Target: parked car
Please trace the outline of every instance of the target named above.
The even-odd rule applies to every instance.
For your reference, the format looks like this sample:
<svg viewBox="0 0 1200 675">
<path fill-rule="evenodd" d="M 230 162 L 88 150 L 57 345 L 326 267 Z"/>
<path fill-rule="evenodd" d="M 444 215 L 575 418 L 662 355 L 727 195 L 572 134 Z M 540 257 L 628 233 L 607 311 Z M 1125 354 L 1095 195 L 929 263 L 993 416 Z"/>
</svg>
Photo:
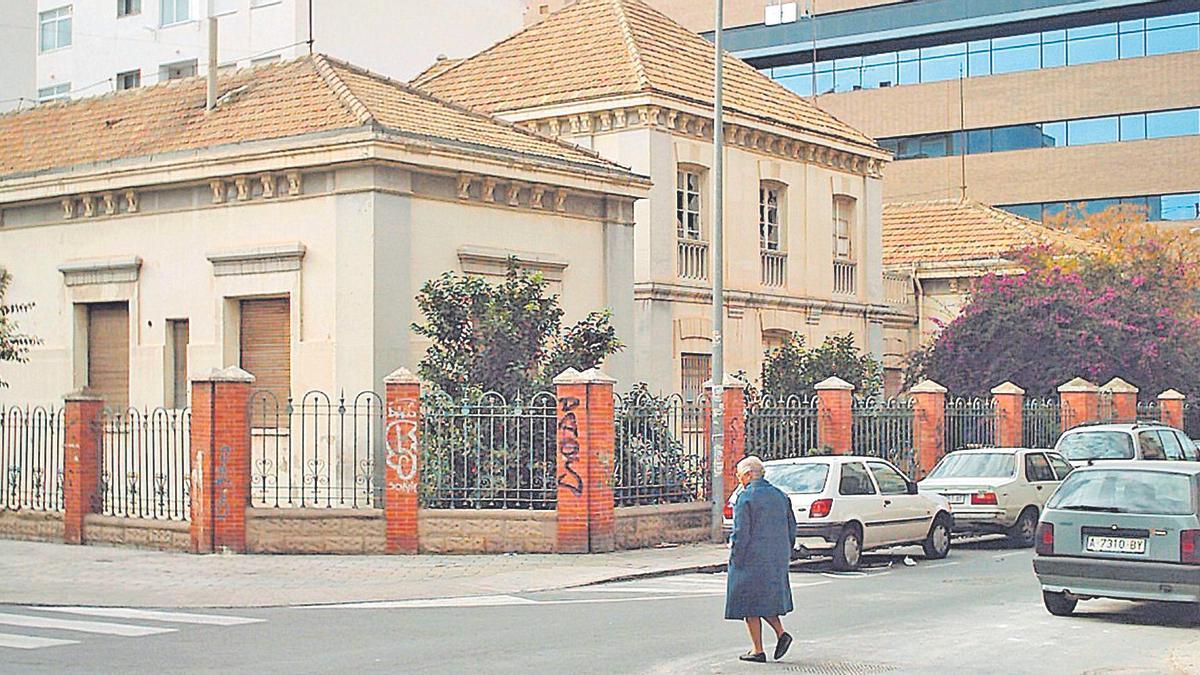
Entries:
<svg viewBox="0 0 1200 675">
<path fill-rule="evenodd" d="M 1067 430 L 1057 441 L 1054 450 L 1077 467 L 1098 461 L 1117 460 L 1170 460 L 1193 461 L 1200 460 L 1200 451 L 1182 431 L 1169 426 L 1153 422 L 1086 425 Z"/>
<path fill-rule="evenodd" d="M 1039 518 L 1044 505 L 1064 478 L 1073 470 L 1070 464 L 1054 451 L 1008 448 L 983 448 L 956 451 L 945 456 L 919 485 L 920 492 L 939 494 L 947 499 L 953 512 L 955 531 L 978 533 L 1003 533 L 1019 546 L 1028 547 L 1033 545 Z"/>
<path fill-rule="evenodd" d="M 939 559 L 948 555 L 953 522 L 949 502 L 939 494 L 920 494 L 916 484 L 890 463 L 879 458 L 854 456 L 821 456 L 765 462 L 767 480 L 789 496 L 797 518 L 796 549 L 800 555 L 827 554 L 832 556 L 835 569 L 852 570 L 859 566 L 863 552 L 886 547 L 920 544 L 928 558 Z M 740 484 L 724 508 L 726 535 L 732 530 L 733 506 L 741 492 Z"/>
<path fill-rule="evenodd" d="M 1101 597 L 1137 600 L 1152 600 L 1200 603 L 1200 517 L 1196 514 L 1200 495 L 1200 462 L 1104 462 L 1074 471 L 1050 500 L 1039 524 L 1034 570 L 1042 586 L 1044 604 L 1050 613 L 1061 616 L 1073 613 L 1078 601 Z"/>
</svg>

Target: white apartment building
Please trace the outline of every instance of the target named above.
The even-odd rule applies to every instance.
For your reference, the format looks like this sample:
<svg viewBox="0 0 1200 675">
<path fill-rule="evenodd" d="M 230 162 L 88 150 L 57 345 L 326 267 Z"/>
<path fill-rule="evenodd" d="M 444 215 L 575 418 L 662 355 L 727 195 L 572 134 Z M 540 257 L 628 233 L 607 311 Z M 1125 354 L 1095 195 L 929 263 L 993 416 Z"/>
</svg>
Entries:
<svg viewBox="0 0 1200 675">
<path fill-rule="evenodd" d="M 4 0 L 0 5 L 0 113 L 23 107 L 28 107 L 36 95 L 36 35 L 26 27 L 36 12 L 37 0 Z"/>
<path fill-rule="evenodd" d="M 516 31 L 522 24 L 523 0 L 458 0 L 454 3 L 417 0 L 37 0 L 34 15 L 20 22 L 36 37 L 36 87 L 39 100 L 89 96 L 205 73 L 208 54 L 206 19 L 211 8 L 219 23 L 219 63 L 224 70 L 290 59 L 308 53 L 310 38 L 314 50 L 355 63 L 396 80 L 407 80 L 440 55 L 467 56 Z"/>
</svg>

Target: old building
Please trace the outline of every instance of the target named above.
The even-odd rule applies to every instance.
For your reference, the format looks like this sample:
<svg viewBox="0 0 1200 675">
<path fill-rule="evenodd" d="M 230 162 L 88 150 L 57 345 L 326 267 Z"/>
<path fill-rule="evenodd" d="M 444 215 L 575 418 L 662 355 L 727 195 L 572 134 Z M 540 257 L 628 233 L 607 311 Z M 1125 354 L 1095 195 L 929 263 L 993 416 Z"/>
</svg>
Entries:
<svg viewBox="0 0 1200 675">
<path fill-rule="evenodd" d="M 424 349 L 409 328 L 417 317 L 412 296 L 423 282 L 448 270 L 500 275 L 511 252 L 554 282 L 569 321 L 605 305 L 626 316 L 633 313 L 633 201 L 646 195 L 649 181 L 593 153 L 446 103 L 417 90 L 336 60 L 318 55 L 221 75 L 215 108 L 206 110 L 205 80 L 196 77 L 80 101 L 57 102 L 0 117 L 0 264 L 12 273 L 11 300 L 37 303 L 20 326 L 45 342 L 31 351 L 29 364 L 0 364 L 0 376 L 11 384 L 6 401 L 47 403 L 86 385 L 114 404 L 184 406 L 188 374 L 233 364 L 256 374 L 259 386 L 284 399 L 290 392 L 381 390 L 383 377 L 400 365 L 414 368 Z M 627 351 L 605 366 L 618 377 L 632 377 L 632 358 Z"/>
<path fill-rule="evenodd" d="M 621 318 L 620 330 L 636 334 L 635 371 L 655 389 L 696 394 L 710 373 L 712 225 L 713 51 L 709 43 L 640 0 L 580 0 L 469 59 L 435 68 L 415 82 L 437 95 L 506 118 L 525 128 L 592 148 L 607 158 L 652 178 L 650 198 L 636 205 L 636 312 Z M 796 333 L 815 343 L 832 333 L 854 333 L 863 348 L 881 355 L 885 323 L 907 321 L 884 303 L 881 276 L 881 170 L 889 155 L 864 135 L 738 60 L 726 55 L 725 277 L 728 309 L 723 328 L 727 370 L 758 374 L 764 349 Z"/>
</svg>

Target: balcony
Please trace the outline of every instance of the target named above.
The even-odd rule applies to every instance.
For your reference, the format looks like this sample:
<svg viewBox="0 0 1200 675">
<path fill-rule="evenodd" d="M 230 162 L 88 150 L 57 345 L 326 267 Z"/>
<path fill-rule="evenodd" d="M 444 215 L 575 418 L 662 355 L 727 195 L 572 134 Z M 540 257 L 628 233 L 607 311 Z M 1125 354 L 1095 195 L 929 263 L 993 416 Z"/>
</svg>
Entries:
<svg viewBox="0 0 1200 675">
<path fill-rule="evenodd" d="M 703 241 L 695 240 L 678 240 L 678 274 L 680 278 L 692 280 L 708 280 L 708 257 L 709 244 Z"/>
<path fill-rule="evenodd" d="M 905 307 L 913 304 L 913 282 L 911 277 L 908 273 L 900 272 L 885 272 L 883 274 L 884 298 L 886 303 L 893 306 Z"/>
<path fill-rule="evenodd" d="M 833 292 L 836 295 L 854 295 L 856 292 L 856 264 L 852 262 L 835 260 L 833 264 L 834 273 Z"/>
<path fill-rule="evenodd" d="M 770 287 L 783 287 L 786 283 L 786 268 L 787 254 L 779 251 L 762 250 L 761 255 L 761 263 L 762 285 Z"/>
</svg>

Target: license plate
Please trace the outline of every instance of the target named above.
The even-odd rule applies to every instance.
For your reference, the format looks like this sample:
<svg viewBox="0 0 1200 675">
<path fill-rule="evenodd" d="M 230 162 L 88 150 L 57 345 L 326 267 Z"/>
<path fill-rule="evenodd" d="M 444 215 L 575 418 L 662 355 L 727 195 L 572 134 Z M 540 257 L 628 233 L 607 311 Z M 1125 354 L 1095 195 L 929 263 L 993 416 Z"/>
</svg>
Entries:
<svg viewBox="0 0 1200 675">
<path fill-rule="evenodd" d="M 1138 554 L 1144 554 L 1146 550 L 1146 539 L 1140 538 L 1110 537 L 1104 536 L 1087 536 L 1085 547 L 1087 551 L 1096 552 Z"/>
<path fill-rule="evenodd" d="M 962 494 L 944 494 L 943 496 L 952 504 L 962 504 L 966 502 L 966 495 Z"/>
</svg>

